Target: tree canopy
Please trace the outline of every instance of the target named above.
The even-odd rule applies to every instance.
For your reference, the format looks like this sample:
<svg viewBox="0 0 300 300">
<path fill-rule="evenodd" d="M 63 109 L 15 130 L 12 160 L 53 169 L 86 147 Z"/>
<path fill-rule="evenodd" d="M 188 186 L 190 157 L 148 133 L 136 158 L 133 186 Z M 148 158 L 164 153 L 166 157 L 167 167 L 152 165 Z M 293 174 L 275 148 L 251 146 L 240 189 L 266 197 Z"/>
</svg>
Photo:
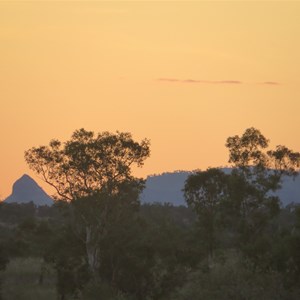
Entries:
<svg viewBox="0 0 300 300">
<path fill-rule="evenodd" d="M 263 134 L 257 129 L 252 127 L 245 130 L 245 132 L 240 136 L 236 135 L 227 138 L 226 145 L 229 151 L 229 163 L 232 163 L 235 168 L 239 168 L 242 170 L 253 171 L 263 171 L 267 169 L 269 172 L 273 172 L 280 180 L 280 176 L 284 174 L 289 175 L 297 175 L 297 170 L 300 166 L 300 153 L 291 150 L 285 146 L 281 145 L 277 145 L 275 150 L 268 150 L 269 144 L 269 140 L 263 136 Z"/>
<path fill-rule="evenodd" d="M 300 153 L 291 150 L 284 146 L 279 145 L 273 150 L 269 150 L 269 141 L 257 128 L 247 128 L 241 136 L 236 135 L 228 138 L 226 142 L 226 146 L 229 150 L 229 163 L 232 163 L 233 167 L 227 176 L 222 170 L 216 168 L 198 172 L 189 176 L 185 183 L 184 189 L 184 193 L 187 204 L 197 213 L 200 222 L 206 225 L 206 239 L 210 246 L 211 253 L 215 242 L 215 231 L 218 213 L 222 215 L 221 218 L 223 223 L 231 227 L 230 231 L 236 231 L 241 244 L 245 245 L 248 241 L 253 242 L 272 218 L 279 212 L 279 198 L 271 193 L 281 188 L 282 175 L 293 176 L 298 175 L 298 169 L 300 165 Z"/>
<path fill-rule="evenodd" d="M 191 173 L 185 183 L 184 192 L 188 207 L 156 204 L 140 204 L 139 197 L 144 181 L 133 176 L 131 172 L 131 166 L 141 166 L 149 153 L 149 140 L 136 143 L 128 133 L 107 133 L 94 134 L 83 129 L 75 131 L 71 139 L 64 143 L 54 140 L 49 145 L 31 149 L 26 152 L 27 161 L 36 172 L 57 189 L 59 199 L 68 199 L 72 201 L 55 201 L 53 206 L 36 207 L 33 203 L 21 204 L 0 203 L 0 299 L 39 299 L 70 299 L 144 300 L 187 299 L 202 300 L 247 299 L 298 300 L 300 293 L 300 205 L 291 203 L 286 207 L 279 207 L 279 199 L 273 192 L 280 188 L 283 175 L 294 176 L 298 171 L 300 154 L 280 145 L 270 150 L 268 141 L 256 128 L 249 128 L 242 135 L 229 137 L 226 144 L 229 150 L 229 160 L 233 167 L 225 169 L 214 168 Z"/>
<path fill-rule="evenodd" d="M 118 188 L 118 185 L 127 181 L 132 181 L 137 180 L 132 176 L 131 167 L 135 165 L 139 167 L 143 165 L 145 159 L 150 155 L 149 140 L 143 139 L 140 143 L 133 140 L 131 133 L 115 132 L 117 133 L 104 132 L 96 134 L 94 132 L 83 129 L 79 129 L 74 132 L 70 140 L 63 143 L 58 140 L 51 140 L 48 146 L 33 147 L 25 152 L 25 159 L 31 169 L 41 176 L 43 180 L 55 188 L 58 198 L 70 200 L 76 199 L 106 190 L 112 193 Z"/>
</svg>

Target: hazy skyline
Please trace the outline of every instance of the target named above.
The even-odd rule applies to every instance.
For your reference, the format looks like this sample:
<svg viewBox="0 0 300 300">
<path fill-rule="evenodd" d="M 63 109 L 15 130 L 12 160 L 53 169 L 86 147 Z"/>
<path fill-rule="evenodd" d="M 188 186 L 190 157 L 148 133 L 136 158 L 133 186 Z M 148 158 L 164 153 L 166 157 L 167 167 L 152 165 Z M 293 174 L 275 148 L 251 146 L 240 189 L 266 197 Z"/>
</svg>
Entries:
<svg viewBox="0 0 300 300">
<path fill-rule="evenodd" d="M 283 144 L 296 151 L 300 151 L 300 123 L 299 119 L 300 103 L 300 2 L 206 1 L 148 1 L 132 2 L 76 1 L 9 1 L 0 3 L 0 90 L 1 112 L 0 125 L 2 144 L 0 155 L 0 198 L 7 197 L 15 180 L 27 173 L 45 187 L 28 168 L 24 160 L 24 151 L 34 146 L 45 145 L 53 138 L 68 140 L 75 129 L 83 128 L 97 132 L 106 131 L 129 131 L 137 141 L 148 137 L 151 141 L 151 156 L 142 168 L 134 173 L 139 176 L 168 171 L 202 169 L 212 166 L 227 166 L 228 154 L 224 144 L 228 136 L 242 133 L 247 127 L 255 126 L 271 141 L 271 145 Z M 45 188 L 51 194 L 53 190 Z"/>
</svg>

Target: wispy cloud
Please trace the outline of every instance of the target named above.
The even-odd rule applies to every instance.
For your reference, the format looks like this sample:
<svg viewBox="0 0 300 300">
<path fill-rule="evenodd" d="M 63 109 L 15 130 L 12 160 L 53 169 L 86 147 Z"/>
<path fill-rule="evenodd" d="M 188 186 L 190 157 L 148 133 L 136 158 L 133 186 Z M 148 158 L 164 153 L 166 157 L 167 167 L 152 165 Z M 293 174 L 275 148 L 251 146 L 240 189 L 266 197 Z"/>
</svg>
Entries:
<svg viewBox="0 0 300 300">
<path fill-rule="evenodd" d="M 280 83 L 279 82 L 271 81 L 264 81 L 266 82 L 262 82 L 259 84 L 268 85 L 280 85 Z"/>
<path fill-rule="evenodd" d="M 204 80 L 186 79 L 167 78 L 159 78 L 158 81 L 176 82 L 183 83 L 195 83 L 212 84 L 241 84 L 244 82 L 237 80 L 222 80 L 218 81 Z"/>
<path fill-rule="evenodd" d="M 235 85 L 246 84 L 246 83 L 240 80 L 215 80 L 217 81 L 211 80 L 203 80 L 191 79 L 187 79 L 167 78 L 159 78 L 156 80 L 163 82 L 183 83 L 200 84 L 211 84 L 220 85 L 218 84 L 224 85 L 226 84 L 231 85 Z M 258 84 L 269 85 L 277 85 L 281 84 L 279 82 L 271 81 L 264 81 L 266 82 L 261 82 Z"/>
</svg>

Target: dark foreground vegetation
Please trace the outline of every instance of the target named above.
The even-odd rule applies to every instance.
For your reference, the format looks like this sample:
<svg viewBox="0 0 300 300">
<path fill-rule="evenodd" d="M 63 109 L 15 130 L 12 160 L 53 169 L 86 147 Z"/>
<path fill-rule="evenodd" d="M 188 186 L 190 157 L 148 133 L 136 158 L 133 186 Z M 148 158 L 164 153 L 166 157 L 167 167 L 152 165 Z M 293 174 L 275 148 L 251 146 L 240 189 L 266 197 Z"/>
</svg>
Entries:
<svg viewBox="0 0 300 300">
<path fill-rule="evenodd" d="M 242 136 L 229 137 L 226 144 L 229 150 L 229 161 L 233 166 L 232 173 L 226 174 L 219 169 L 210 169 L 192 174 L 187 180 L 183 189 L 188 207 L 155 204 L 139 205 L 139 195 L 143 187 L 143 181 L 131 176 L 131 165 L 141 166 L 145 158 L 149 156 L 149 143 L 146 139 L 140 143 L 134 142 L 129 134 L 115 134 L 105 133 L 97 135 L 83 130 L 76 131 L 69 142 L 51 141 L 50 145 L 31 149 L 25 153 L 26 162 L 47 182 L 56 188 L 58 200 L 52 207 L 36 207 L 32 204 L 0 204 L 0 247 L 1 293 L 2 299 L 61 299 L 151 300 L 184 299 L 206 300 L 231 299 L 243 300 L 276 299 L 296 300 L 300 298 L 300 209 L 296 204 L 280 208 L 280 200 L 272 193 L 280 188 L 282 175 L 296 176 L 300 162 L 300 154 L 282 146 L 269 151 L 268 141 L 257 129 L 249 128 Z"/>
<path fill-rule="evenodd" d="M 110 226 L 109 232 L 103 240 L 99 241 L 102 250 L 101 257 L 102 262 L 96 274 L 92 274 L 89 269 L 84 242 L 72 220 L 71 205 L 58 203 L 52 207 L 42 207 L 36 208 L 31 204 L 4 204 L 0 205 L 1 227 L 1 261 L 2 299 L 96 299 L 100 296 L 106 299 L 300 299 L 300 209 L 293 205 L 281 209 L 278 213 L 258 235 L 254 233 L 250 240 L 238 244 L 235 234 L 226 228 L 216 230 L 215 249 L 212 257 L 208 257 L 208 248 L 206 228 L 198 221 L 196 216 L 190 208 L 155 204 L 141 206 L 138 212 L 128 218 Z M 15 214 L 21 214 L 24 216 L 16 222 Z"/>
</svg>

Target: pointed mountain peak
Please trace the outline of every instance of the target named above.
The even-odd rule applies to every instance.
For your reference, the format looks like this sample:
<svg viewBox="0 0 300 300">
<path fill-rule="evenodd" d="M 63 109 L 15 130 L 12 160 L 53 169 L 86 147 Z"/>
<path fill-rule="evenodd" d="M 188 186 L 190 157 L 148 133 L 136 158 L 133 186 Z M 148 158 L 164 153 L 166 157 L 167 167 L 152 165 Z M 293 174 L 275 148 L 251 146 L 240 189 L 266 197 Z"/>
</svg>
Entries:
<svg viewBox="0 0 300 300">
<path fill-rule="evenodd" d="M 28 178 L 32 179 L 29 175 L 25 173 L 26 174 L 24 174 L 18 179 L 24 179 Z"/>
<path fill-rule="evenodd" d="M 32 177 L 31 177 L 27 174 L 23 174 L 18 180 L 17 179 L 15 183 L 19 181 L 34 181 Z"/>
<path fill-rule="evenodd" d="M 12 193 L 5 201 L 5 202 L 10 203 L 14 202 L 19 203 L 27 203 L 32 201 L 35 205 L 52 205 L 53 201 L 35 181 L 36 180 L 32 179 L 29 175 L 25 174 L 19 178 L 13 185 L 13 189 Z"/>
</svg>

